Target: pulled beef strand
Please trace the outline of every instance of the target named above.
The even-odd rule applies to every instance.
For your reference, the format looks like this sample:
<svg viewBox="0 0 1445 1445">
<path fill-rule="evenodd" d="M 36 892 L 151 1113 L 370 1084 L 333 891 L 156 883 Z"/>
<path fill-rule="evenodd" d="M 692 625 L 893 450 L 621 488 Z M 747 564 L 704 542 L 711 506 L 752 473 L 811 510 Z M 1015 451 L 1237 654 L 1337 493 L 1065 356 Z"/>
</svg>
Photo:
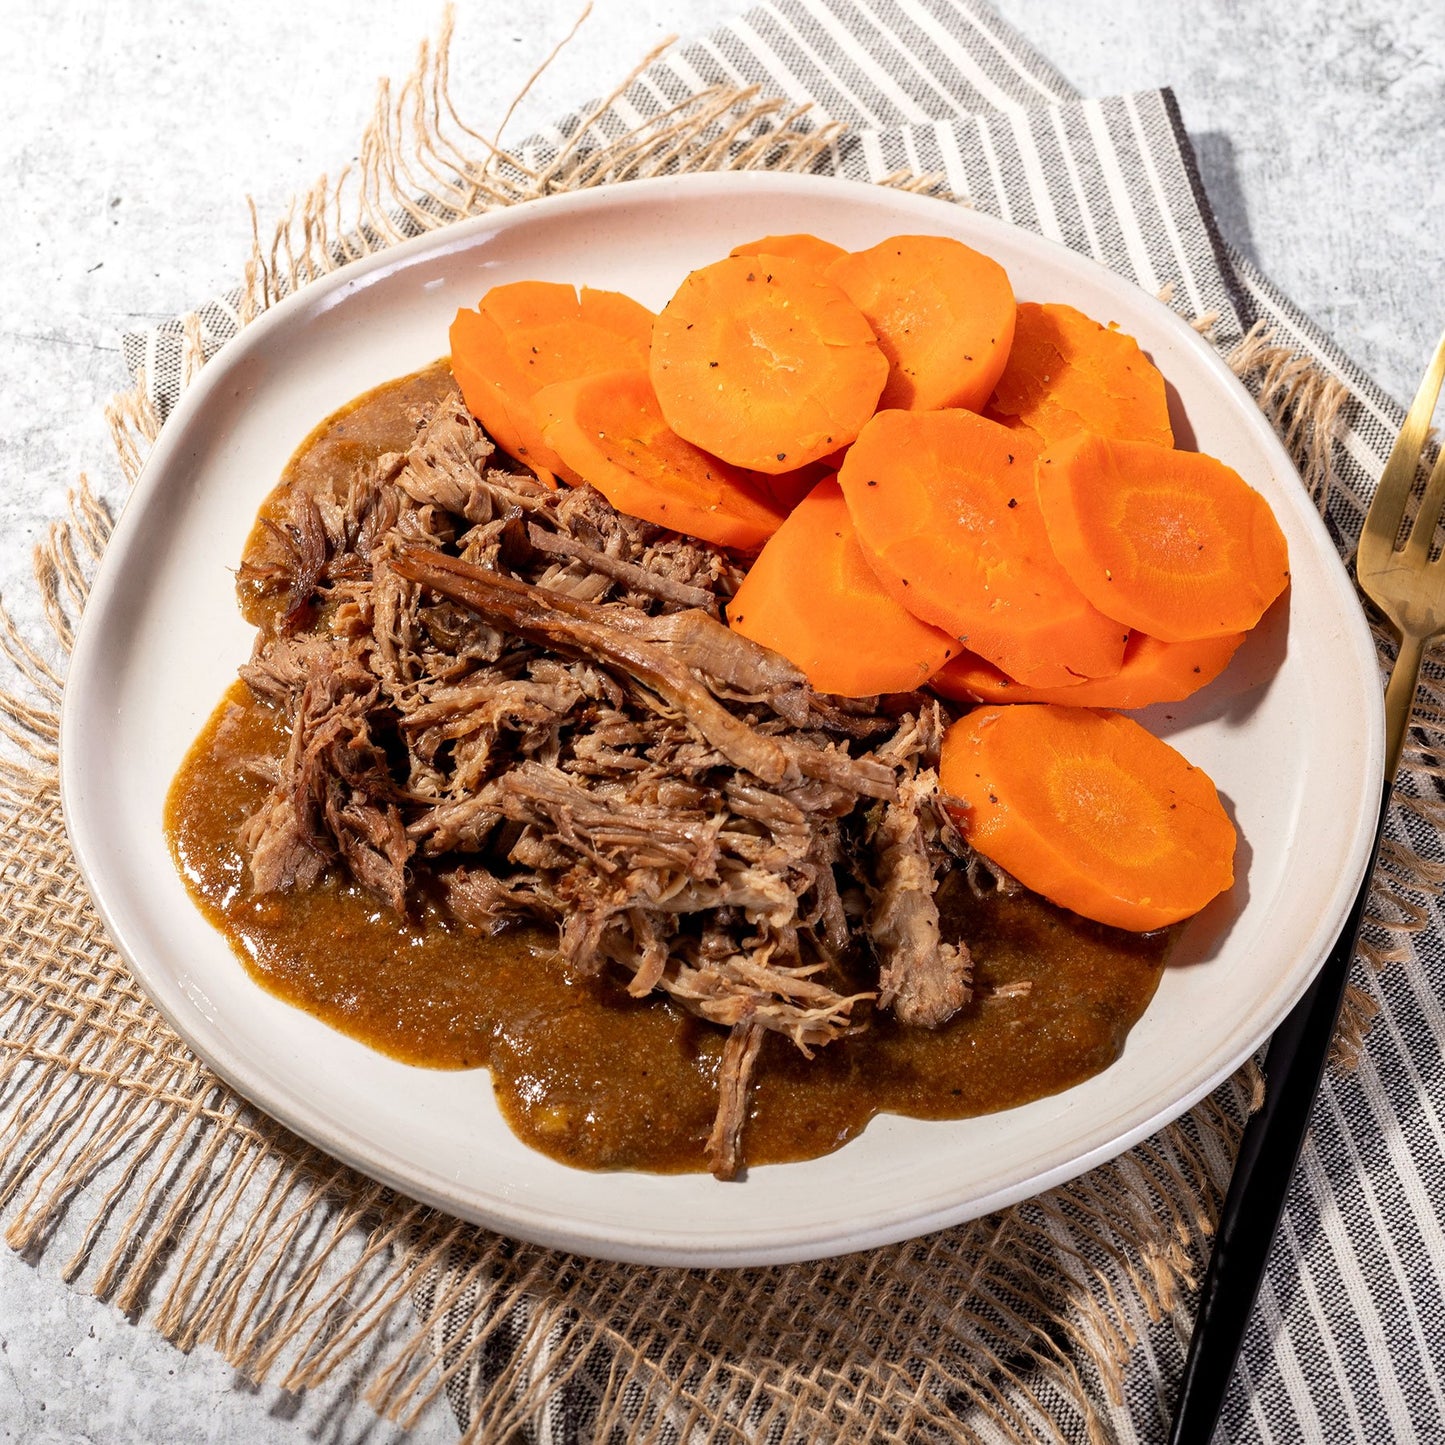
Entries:
<svg viewBox="0 0 1445 1445">
<path fill-rule="evenodd" d="M 747 1110 L 751 1081 L 765 1031 L 757 1022 L 751 1021 L 733 1026 L 725 1044 L 719 1072 L 719 1106 L 706 1148 L 715 1174 L 722 1179 L 734 1178 L 742 1167 L 741 1138 Z"/>
<path fill-rule="evenodd" d="M 904 1024 L 932 1028 L 952 1017 L 972 997 L 972 961 L 966 944 L 942 942 L 934 884 L 947 852 L 964 849 L 942 808 L 936 769 L 943 731 L 941 710 L 936 705 L 910 717 L 880 751 L 899 768 L 901 775 L 896 797 L 875 814 L 870 832 L 876 861 L 868 926 L 880 960 L 880 1005 L 891 1008 Z"/>
<path fill-rule="evenodd" d="M 689 720 L 703 738 L 732 763 L 771 783 L 796 781 L 801 777 L 781 742 L 760 733 L 722 706 L 688 667 L 664 649 L 610 623 L 555 606 L 544 590 L 444 555 L 402 543 L 391 564 L 399 574 L 443 596 L 473 608 L 482 618 L 522 639 L 593 660 L 632 677 Z"/>
<path fill-rule="evenodd" d="M 266 801 L 241 830 L 256 892 L 308 887 L 335 864 L 397 913 L 415 906 L 414 872 L 425 872 L 454 917 L 485 932 L 527 921 L 555 926 L 562 960 L 576 971 L 616 970 L 634 995 L 658 994 L 729 1031 L 719 1069 L 719 1105 L 705 1156 L 720 1179 L 737 1174 L 762 1036 L 779 1032 L 806 1054 L 866 1027 L 875 1003 L 923 1026 L 941 1022 L 970 997 L 968 950 L 942 940 L 933 889 L 961 848 L 942 811 L 934 768 L 944 718 L 932 700 L 843 700 L 816 695 L 791 662 L 735 634 L 719 619 L 741 573 L 722 551 L 619 513 L 589 486 L 556 490 L 494 466 L 494 447 L 454 394 L 417 416 L 414 445 L 358 468 L 344 486 L 315 494 L 293 486 L 245 562 L 243 582 L 276 600 L 242 674 L 256 696 L 283 711 L 292 733 Z M 858 986 L 859 954 L 877 961 L 877 988 Z M 867 914 L 869 938 L 850 925 L 849 909 Z"/>
</svg>

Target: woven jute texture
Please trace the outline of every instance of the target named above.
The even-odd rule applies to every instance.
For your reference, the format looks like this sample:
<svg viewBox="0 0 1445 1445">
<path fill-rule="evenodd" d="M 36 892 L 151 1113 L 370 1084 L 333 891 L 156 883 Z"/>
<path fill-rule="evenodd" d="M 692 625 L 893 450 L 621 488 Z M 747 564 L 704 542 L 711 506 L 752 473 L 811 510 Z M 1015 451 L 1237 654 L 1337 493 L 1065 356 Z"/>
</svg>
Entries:
<svg viewBox="0 0 1445 1445">
<path fill-rule="evenodd" d="M 1116 1399 L 1143 1329 L 1171 1315 L 1186 1330 L 1189 1298 L 1259 1075 L 1251 1065 L 1162 1134 L 1069 1185 L 1001 1213 L 919 1240 L 829 1262 L 743 1271 L 687 1271 L 602 1264 L 516 1243 L 403 1199 L 307 1146 L 234 1095 L 171 1033 L 132 980 L 98 923 L 65 841 L 57 779 L 58 711 L 64 682 L 52 647 L 3 626 L 10 675 L 0 714 L 4 957 L 0 996 L 0 1217 L 12 1249 L 60 1258 L 63 1277 L 149 1322 L 182 1349 L 208 1344 L 252 1378 L 304 1389 L 345 1371 L 376 1410 L 407 1423 L 446 1389 L 478 1442 L 537 1437 L 568 1383 L 585 1372 L 595 1383 L 579 1440 L 1106 1439 L 1102 1400 Z M 479 211 L 549 193 L 678 170 L 810 167 L 832 138 L 802 115 L 747 91 L 713 89 L 601 148 L 564 147 L 541 168 L 500 150 L 460 120 L 447 93 L 445 34 L 402 88 L 383 89 L 354 174 L 319 186 L 253 252 L 234 306 L 241 325 L 298 286 L 364 253 Z M 1232 357 L 1321 497 L 1329 484 L 1332 429 L 1345 393 L 1257 332 Z M 109 515 L 83 483 L 37 553 L 37 583 L 63 657 L 108 535 Z M 1424 917 L 1418 899 L 1445 871 L 1397 848 L 1387 853 L 1373 910 L 1371 963 L 1389 962 Z M 162 425 L 140 382 L 109 414 L 123 470 L 132 481 Z M 1445 700 L 1432 694 L 1411 765 L 1439 776 Z M 188 374 L 214 349 L 201 316 L 183 325 Z M 1367 1020 L 1356 1007 L 1342 1037 L 1347 1055 Z"/>
</svg>

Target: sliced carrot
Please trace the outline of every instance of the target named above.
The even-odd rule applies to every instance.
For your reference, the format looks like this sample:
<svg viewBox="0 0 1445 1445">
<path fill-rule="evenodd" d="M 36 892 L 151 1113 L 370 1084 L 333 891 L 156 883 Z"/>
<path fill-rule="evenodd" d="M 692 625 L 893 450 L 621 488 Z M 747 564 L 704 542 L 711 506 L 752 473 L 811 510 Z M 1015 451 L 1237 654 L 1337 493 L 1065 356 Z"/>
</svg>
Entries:
<svg viewBox="0 0 1445 1445">
<path fill-rule="evenodd" d="M 1232 884 L 1236 834 L 1207 775 L 1134 721 L 1116 713 L 1049 705 L 979 707 L 945 733 L 939 772 L 943 790 L 964 803 L 956 819 L 971 845 L 1034 891 L 1088 918 L 1133 931 L 1154 930 L 1192 915 Z"/>
<path fill-rule="evenodd" d="M 1056 703 L 1072 706 L 1133 709 L 1182 700 L 1212 682 L 1222 672 L 1245 639 L 1245 632 L 1186 642 L 1165 642 L 1134 631 L 1127 642 L 1120 670 L 1111 677 L 1078 681 L 1071 685 L 1054 688 L 1029 687 L 1014 680 L 974 653 L 961 652 L 930 680 L 930 687 L 943 696 L 957 701 L 1009 703 Z"/>
<path fill-rule="evenodd" d="M 773 474 L 749 471 L 748 476 L 761 491 L 772 498 L 785 512 L 789 512 L 803 500 L 822 479 L 837 475 L 848 449 L 845 445 L 817 461 L 792 471 Z"/>
<path fill-rule="evenodd" d="M 1105 327 L 1069 305 L 1020 303 L 1012 349 L 986 413 L 1011 425 L 1027 426 L 1049 447 L 1084 429 L 1120 439 L 1149 441 L 1167 446 L 1173 443 L 1164 379 L 1131 337 L 1112 326 Z"/>
<path fill-rule="evenodd" d="M 843 247 L 808 233 L 790 233 L 762 237 L 756 241 L 733 247 L 729 254 L 733 257 L 743 256 L 776 255 L 801 261 L 822 270 L 838 258 L 847 254 Z"/>
<path fill-rule="evenodd" d="M 1035 686 L 1061 686 L 1081 677 L 1111 676 L 1121 665 L 1127 630 L 1097 612 L 1054 559 L 1032 482 L 1037 447 L 1030 437 L 960 409 L 933 412 L 882 411 L 869 422 L 849 451 L 839 477 L 861 544 L 885 589 L 919 618 L 941 628 L 1015 678 Z"/>
<path fill-rule="evenodd" d="M 774 501 L 784 513 L 791 512 L 813 489 L 823 478 L 836 475 L 837 465 L 829 465 L 830 460 L 826 458 L 791 471 L 771 475 L 760 472 L 746 471 L 745 474 L 756 488 Z"/>
<path fill-rule="evenodd" d="M 1031 687 L 1012 678 L 986 659 L 964 647 L 929 682 L 930 689 L 941 696 L 963 703 L 1057 702 L 1067 704 L 1073 691 L 1089 686 L 1091 682 L 1113 681 L 1109 679 L 1094 680 L 1077 678 L 1064 685 L 1049 687 Z"/>
<path fill-rule="evenodd" d="M 570 285 L 528 281 L 494 287 L 483 298 L 477 311 L 460 310 L 451 328 L 451 368 L 469 408 L 503 449 L 550 481 L 551 472 L 576 482 L 566 465 L 545 442 L 531 400 L 542 387 L 567 379 L 626 366 L 646 366 L 653 314 L 623 294 L 583 287 L 580 294 Z"/>
<path fill-rule="evenodd" d="M 919 686 L 941 667 L 958 645 L 947 633 L 923 623 L 889 597 L 864 559 L 836 478 L 819 482 L 769 539 L 727 608 L 731 628 L 787 657 L 806 674 L 810 683 L 820 691 L 853 697 L 910 690 Z"/>
<path fill-rule="evenodd" d="M 1111 441 L 1085 432 L 1039 458 L 1036 487 L 1053 548 L 1065 571 L 1097 608 L 1119 621 L 1167 642 L 1248 631 L 1284 588 L 1289 578 L 1287 544 L 1267 502 L 1234 471 L 1213 457 L 1140 442 Z"/>
<path fill-rule="evenodd" d="M 766 255 L 731 257 L 690 274 L 657 319 L 652 338 L 651 375 L 665 418 L 679 435 L 733 464 L 770 474 L 792 471 L 852 441 L 875 407 L 889 368 L 866 320 L 840 289 L 803 261 Z"/>
<path fill-rule="evenodd" d="M 870 321 L 891 367 L 879 407 L 917 410 L 961 407 L 980 411 L 994 389 L 1009 357 L 1017 309 L 1007 273 L 996 261 L 949 237 L 895 236 L 867 250 L 848 254 L 830 264 L 825 274 L 842 288 Z"/>
<path fill-rule="evenodd" d="M 451 370 L 469 410 L 502 449 L 533 470 L 541 480 L 555 487 L 557 472 L 563 468 L 561 460 L 544 442 L 530 404 L 531 391 L 508 353 L 503 334 L 492 319 L 475 310 L 459 310 L 450 328 Z"/>
<path fill-rule="evenodd" d="M 586 376 L 544 388 L 533 399 L 542 421 L 545 441 L 577 476 L 592 484 L 620 511 L 718 544 L 754 552 L 780 525 L 784 513 L 750 484 L 746 474 L 676 436 L 664 421 L 645 368 Z"/>
</svg>

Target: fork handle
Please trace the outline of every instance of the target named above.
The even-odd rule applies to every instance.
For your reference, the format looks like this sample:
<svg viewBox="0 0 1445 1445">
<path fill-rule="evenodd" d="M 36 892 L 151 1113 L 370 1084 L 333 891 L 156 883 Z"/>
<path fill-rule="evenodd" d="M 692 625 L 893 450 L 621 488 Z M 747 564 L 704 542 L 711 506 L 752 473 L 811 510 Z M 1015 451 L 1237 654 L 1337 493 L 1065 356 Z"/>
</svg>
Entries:
<svg viewBox="0 0 1445 1445">
<path fill-rule="evenodd" d="M 1386 728 L 1385 747 L 1385 800 L 1387 804 L 1400 759 L 1418 684 L 1426 639 L 1402 631 L 1400 646 L 1386 689 L 1384 703 Z"/>
<path fill-rule="evenodd" d="M 1380 818 L 1363 882 L 1338 939 L 1312 984 L 1272 1037 L 1264 1066 L 1266 1085 L 1264 1102 L 1246 1125 L 1219 1223 L 1199 1306 L 1169 1440 L 1171 1445 L 1209 1445 L 1273 1242 L 1325 1066 L 1344 994 L 1377 859 L 1392 782 L 1387 776 L 1381 801 Z"/>
</svg>

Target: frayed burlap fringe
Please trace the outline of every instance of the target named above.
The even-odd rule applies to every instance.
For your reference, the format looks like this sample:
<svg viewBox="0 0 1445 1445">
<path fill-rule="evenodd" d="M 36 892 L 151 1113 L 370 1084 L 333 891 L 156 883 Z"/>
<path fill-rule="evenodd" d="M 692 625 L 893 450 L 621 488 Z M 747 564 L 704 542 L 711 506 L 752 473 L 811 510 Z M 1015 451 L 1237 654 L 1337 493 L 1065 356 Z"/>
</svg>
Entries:
<svg viewBox="0 0 1445 1445">
<path fill-rule="evenodd" d="M 753 1441 L 1109 1438 L 1108 1411 L 1123 1400 L 1124 1372 L 1144 1330 L 1168 1316 L 1182 1329 L 1243 1120 L 1258 1101 L 1261 1079 L 1252 1065 L 1177 1123 L 1113 1163 L 1022 1206 L 927 1238 L 825 1263 L 745 1271 L 684 1271 L 607 1265 L 510 1242 L 397 1197 L 304 1144 L 230 1093 L 166 1028 L 109 947 L 64 839 L 56 777 L 61 671 L 0 615 L 0 644 L 11 671 L 0 718 L 8 748 L 0 761 L 0 864 L 7 886 L 0 1012 L 0 1212 L 10 1246 L 33 1256 L 68 1239 L 64 1276 L 152 1323 L 183 1350 L 209 1344 L 250 1377 L 301 1390 L 346 1377 L 376 1410 L 409 1425 L 444 1391 L 476 1442 L 536 1438 L 549 1411 L 567 1410 L 582 1440 Z M 609 133 L 606 103 L 565 135 L 513 155 L 461 122 L 448 96 L 446 32 L 395 97 L 383 87 L 353 175 L 318 185 L 253 253 L 233 311 L 242 325 L 294 288 L 366 252 L 472 213 L 559 190 L 678 170 L 809 168 L 836 142 L 831 130 L 751 91 L 715 88 L 623 135 Z M 1276 422 L 1322 504 L 1344 395 L 1256 330 L 1231 359 Z M 37 553 L 37 585 L 60 652 L 68 649 L 110 518 L 84 483 Z M 1405 956 L 1445 868 L 1388 848 L 1365 950 L 1374 965 Z M 142 378 L 108 413 L 123 471 L 133 481 L 162 423 Z M 1409 764 L 1419 781 L 1445 776 L 1445 696 L 1434 686 Z M 220 344 L 195 315 L 184 323 L 183 381 Z M 1403 803 L 1444 825 L 1424 786 Z"/>
<path fill-rule="evenodd" d="M 1256 323 L 1226 358 L 1231 368 L 1248 385 L 1294 459 L 1307 490 L 1322 516 L 1329 505 L 1334 453 L 1350 392 L 1343 382 L 1305 357 L 1278 343 L 1264 321 Z"/>
</svg>

